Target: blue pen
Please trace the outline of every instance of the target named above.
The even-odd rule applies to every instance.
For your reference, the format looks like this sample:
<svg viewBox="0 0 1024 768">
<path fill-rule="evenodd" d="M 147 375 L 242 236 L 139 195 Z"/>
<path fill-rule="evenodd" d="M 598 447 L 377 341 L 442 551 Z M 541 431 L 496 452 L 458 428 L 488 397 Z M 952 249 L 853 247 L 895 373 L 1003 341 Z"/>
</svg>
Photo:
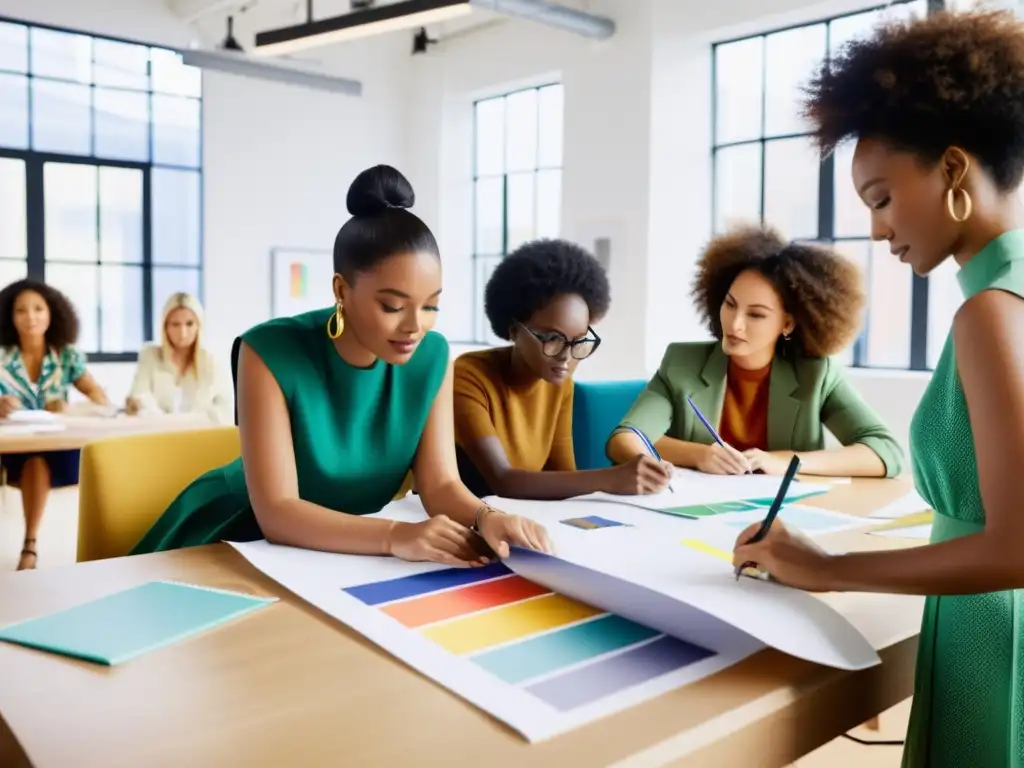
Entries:
<svg viewBox="0 0 1024 768">
<path fill-rule="evenodd" d="M 728 448 L 715 429 L 700 411 L 689 395 L 687 395 L 686 399 L 696 415 L 709 432 L 713 439 L 724 449 Z"/>
<path fill-rule="evenodd" d="M 628 429 L 634 433 L 643 443 L 653 458 L 660 462 L 662 461 L 660 455 L 650 440 L 642 431 L 635 427 L 629 425 Z M 670 492 L 675 492 L 670 482 L 668 488 Z"/>
</svg>

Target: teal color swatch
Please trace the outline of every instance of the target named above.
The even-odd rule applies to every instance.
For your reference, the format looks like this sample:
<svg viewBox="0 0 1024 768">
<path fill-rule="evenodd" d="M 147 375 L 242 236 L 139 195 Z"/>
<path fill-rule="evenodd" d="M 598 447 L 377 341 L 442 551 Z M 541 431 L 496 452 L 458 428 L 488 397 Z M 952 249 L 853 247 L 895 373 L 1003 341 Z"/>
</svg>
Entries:
<svg viewBox="0 0 1024 768">
<path fill-rule="evenodd" d="M 172 582 L 153 581 L 65 610 L 0 628 L 0 640 L 106 665 L 116 665 L 149 651 L 172 643 L 211 628 L 274 602 L 276 598 L 259 597 Z"/>
<path fill-rule="evenodd" d="M 659 632 L 614 615 L 605 615 L 591 621 L 570 626 L 472 657 L 474 662 L 506 682 L 513 684 L 609 653 L 657 636 Z"/>
</svg>

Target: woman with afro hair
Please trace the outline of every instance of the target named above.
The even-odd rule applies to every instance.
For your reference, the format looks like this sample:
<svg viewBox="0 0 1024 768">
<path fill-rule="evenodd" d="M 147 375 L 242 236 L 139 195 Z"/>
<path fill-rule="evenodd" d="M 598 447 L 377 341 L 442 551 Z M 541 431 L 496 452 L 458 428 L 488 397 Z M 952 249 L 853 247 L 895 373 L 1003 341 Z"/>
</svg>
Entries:
<svg viewBox="0 0 1024 768">
<path fill-rule="evenodd" d="M 485 311 L 494 333 L 512 344 L 461 355 L 454 365 L 454 406 L 457 452 L 462 480 L 478 496 L 493 494 L 514 498 L 561 499 L 597 491 L 627 494 L 657 492 L 668 484 L 671 468 L 645 455 L 617 468 L 576 471 L 572 433 L 573 393 L 572 375 L 579 363 L 598 351 L 600 339 L 591 326 L 605 315 L 610 305 L 610 289 L 604 269 L 596 259 L 580 247 L 562 240 L 539 240 L 525 244 L 502 260 L 493 272 L 485 289 Z"/>
<path fill-rule="evenodd" d="M 696 303 L 716 341 L 670 344 L 658 371 L 608 441 L 608 455 L 616 462 L 628 461 L 645 450 L 633 429 L 653 440 L 660 454 L 673 464 L 715 474 L 783 473 L 794 454 L 799 454 L 803 473 L 842 476 L 894 476 L 903 470 L 903 454 L 896 440 L 846 379 L 842 366 L 829 357 L 844 349 L 857 335 L 863 298 L 859 273 L 853 264 L 821 246 L 788 243 L 770 229 L 741 228 L 714 239 L 699 260 L 693 291 Z M 687 401 L 688 396 L 716 429 L 725 446 L 716 442 Z M 831 451 L 824 448 L 824 427 L 844 446 Z"/>
<path fill-rule="evenodd" d="M 79 328 L 78 318 L 73 306 L 66 296 L 52 287 L 33 280 L 20 280 L 5 287 L 0 293 L 0 417 L 5 419 L 15 411 L 24 409 L 60 412 L 66 408 L 69 390 L 73 386 L 96 404 L 109 404 L 105 392 L 87 370 L 85 354 L 75 346 Z M 18 570 L 35 568 L 37 560 L 36 542 L 50 489 L 78 485 L 79 450 L 53 451 L 3 455 L 0 462 L 10 483 L 20 488 L 25 520 L 25 536 Z"/>
<path fill-rule="evenodd" d="M 1024 457 L 1024 227 L 1018 188 L 1024 175 L 1024 25 L 1010 13 L 977 11 L 882 26 L 866 39 L 848 45 L 809 85 L 806 111 L 824 152 L 846 139 L 856 140 L 852 172 L 854 186 L 870 210 L 873 239 L 889 241 L 893 256 L 923 276 L 952 256 L 959 266 L 958 281 L 965 299 L 911 425 L 911 450 L 917 489 L 935 510 L 931 545 L 887 552 L 829 554 L 777 521 L 764 541 L 747 546 L 752 530 L 742 532 L 734 554 L 736 563 L 753 562 L 781 583 L 808 590 L 879 592 L 926 595 L 912 712 L 903 760 L 905 768 L 1019 768 L 1024 765 L 1024 531 L 1020 480 Z"/>
</svg>

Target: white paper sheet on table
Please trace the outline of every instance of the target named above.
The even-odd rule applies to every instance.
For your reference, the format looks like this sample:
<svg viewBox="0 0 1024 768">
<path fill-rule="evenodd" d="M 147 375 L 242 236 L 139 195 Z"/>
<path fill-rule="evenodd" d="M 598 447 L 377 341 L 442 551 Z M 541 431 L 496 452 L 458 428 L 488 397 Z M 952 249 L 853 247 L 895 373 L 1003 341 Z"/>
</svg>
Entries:
<svg viewBox="0 0 1024 768">
<path fill-rule="evenodd" d="M 629 505 L 651 510 L 662 510 L 704 504 L 755 499 L 773 499 L 779 490 L 780 478 L 766 475 L 713 475 L 686 469 L 676 468 L 672 481 L 672 489 L 656 494 L 639 496 L 633 495 L 619 495 L 600 492 L 574 497 L 573 501 L 598 501 Z M 833 488 L 828 484 L 814 484 L 793 480 L 787 493 L 787 499 L 797 499 L 828 492 Z"/>
<path fill-rule="evenodd" d="M 681 537 L 663 535 L 663 531 L 624 526 L 585 530 L 557 524 L 557 518 L 578 510 L 578 504 L 502 501 L 502 508 L 545 522 L 558 550 L 556 557 L 516 549 L 503 565 L 516 574 L 501 573 L 478 585 L 432 586 L 430 594 L 415 598 L 394 586 L 425 579 L 471 578 L 489 573 L 383 558 L 328 554 L 258 543 L 232 545 L 259 570 L 431 678 L 505 722 L 532 741 L 541 740 L 657 696 L 725 668 L 768 644 L 803 658 L 840 668 L 859 669 L 878 663 L 878 656 L 864 637 L 837 612 L 809 594 L 753 579 L 735 580 L 729 562 L 683 545 Z M 469 616 L 409 619 L 447 604 L 482 606 L 479 595 L 451 601 L 465 590 L 499 590 L 524 587 L 556 594 L 529 594 Z M 593 638 L 573 643 L 566 639 L 571 632 L 605 632 L 602 639 L 631 637 L 637 641 L 587 660 L 574 657 L 593 644 Z M 685 532 L 712 547 L 730 547 L 736 531 L 723 526 L 679 520 Z M 378 516 L 411 522 L 426 517 L 417 499 L 411 497 L 391 505 Z M 387 600 L 367 601 L 366 593 L 388 594 Z M 551 642 L 563 642 L 552 651 L 541 652 Z M 630 684 L 641 672 L 649 677 Z M 551 625 L 555 614 L 566 619 Z"/>
<path fill-rule="evenodd" d="M 931 510 L 931 505 L 920 496 L 915 489 L 910 492 L 870 514 L 870 518 L 894 519 L 916 513 Z"/>
</svg>

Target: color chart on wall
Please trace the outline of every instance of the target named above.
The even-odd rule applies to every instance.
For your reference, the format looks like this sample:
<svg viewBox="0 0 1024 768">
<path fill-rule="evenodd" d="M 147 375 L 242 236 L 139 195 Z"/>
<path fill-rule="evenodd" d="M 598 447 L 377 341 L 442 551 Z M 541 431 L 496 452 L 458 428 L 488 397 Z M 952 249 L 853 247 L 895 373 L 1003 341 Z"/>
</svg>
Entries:
<svg viewBox="0 0 1024 768">
<path fill-rule="evenodd" d="M 394 579 L 347 587 L 344 591 L 364 604 L 382 612 L 456 656 L 463 658 L 506 683 L 518 687 L 555 709 L 566 713 L 615 695 L 714 656 L 713 652 L 568 598 L 522 578 L 500 563 L 479 568 L 437 570 Z"/>
<path fill-rule="evenodd" d="M 290 266 L 290 287 L 289 294 L 291 299 L 302 299 L 306 297 L 307 289 L 307 272 L 306 265 L 300 262 L 293 262 Z"/>
</svg>

